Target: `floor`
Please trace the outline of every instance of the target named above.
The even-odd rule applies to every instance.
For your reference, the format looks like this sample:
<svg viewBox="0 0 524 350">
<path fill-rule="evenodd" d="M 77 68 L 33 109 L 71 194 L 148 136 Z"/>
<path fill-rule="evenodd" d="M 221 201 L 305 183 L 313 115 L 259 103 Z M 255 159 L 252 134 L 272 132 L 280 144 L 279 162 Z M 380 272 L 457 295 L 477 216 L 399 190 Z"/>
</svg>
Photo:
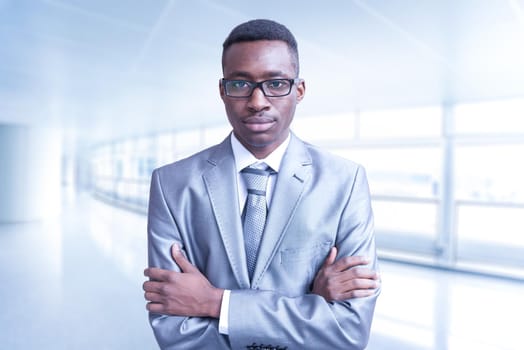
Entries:
<svg viewBox="0 0 524 350">
<path fill-rule="evenodd" d="M 82 350 L 123 349 L 156 349 L 157 347 L 148 324 L 141 287 L 143 280 L 142 271 L 146 263 L 146 225 L 144 216 L 113 207 L 93 199 L 88 194 L 78 195 L 71 193 L 64 197 L 64 209 L 61 217 L 41 222 L 0 225 L 0 342 L 0 349 Z M 368 350 L 402 349 L 435 350 L 496 350 L 524 349 L 524 342 L 520 334 L 524 328 L 524 283 L 448 272 L 382 261 L 383 291 L 378 303 Z"/>
</svg>

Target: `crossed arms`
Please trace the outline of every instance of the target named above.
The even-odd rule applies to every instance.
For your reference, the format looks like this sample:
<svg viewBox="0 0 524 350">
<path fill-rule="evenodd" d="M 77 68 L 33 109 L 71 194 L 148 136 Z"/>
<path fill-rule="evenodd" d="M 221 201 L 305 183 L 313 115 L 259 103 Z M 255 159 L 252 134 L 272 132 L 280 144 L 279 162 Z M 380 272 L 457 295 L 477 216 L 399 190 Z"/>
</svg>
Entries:
<svg viewBox="0 0 524 350">
<path fill-rule="evenodd" d="M 171 250 L 172 256 L 175 262 L 180 268 L 181 272 L 172 271 L 158 268 L 146 268 L 143 274 L 151 280 L 143 283 L 144 297 L 148 302 L 146 306 L 148 311 L 157 314 L 193 317 L 206 317 L 219 318 L 222 299 L 224 290 L 213 286 L 202 273 L 185 258 L 178 245 L 174 244 Z M 345 300 L 354 298 L 371 296 L 379 286 L 380 282 L 378 273 L 366 267 L 369 262 L 366 258 L 358 256 L 350 256 L 335 261 L 337 250 L 334 246 L 314 279 L 312 293 L 323 297 L 328 302 Z"/>
</svg>

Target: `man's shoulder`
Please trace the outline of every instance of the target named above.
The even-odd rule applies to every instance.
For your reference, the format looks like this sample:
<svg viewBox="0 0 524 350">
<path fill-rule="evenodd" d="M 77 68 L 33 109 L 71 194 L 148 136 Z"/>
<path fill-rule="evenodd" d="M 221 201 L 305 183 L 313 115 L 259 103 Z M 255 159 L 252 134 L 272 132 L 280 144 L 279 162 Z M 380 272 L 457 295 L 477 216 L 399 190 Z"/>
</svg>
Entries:
<svg viewBox="0 0 524 350">
<path fill-rule="evenodd" d="M 314 145 L 304 141 L 302 141 L 307 150 L 310 155 L 314 165 L 331 168 L 336 167 L 342 167 L 352 169 L 357 169 L 363 166 L 353 160 L 346 157 L 340 155 L 332 151 L 325 148 Z"/>
<path fill-rule="evenodd" d="M 207 169 L 213 161 L 227 152 L 227 142 L 222 142 L 222 143 L 211 146 L 191 155 L 159 167 L 153 171 L 156 172 L 162 177 L 167 176 L 175 176 L 179 177 L 188 176 L 192 176 Z"/>
</svg>

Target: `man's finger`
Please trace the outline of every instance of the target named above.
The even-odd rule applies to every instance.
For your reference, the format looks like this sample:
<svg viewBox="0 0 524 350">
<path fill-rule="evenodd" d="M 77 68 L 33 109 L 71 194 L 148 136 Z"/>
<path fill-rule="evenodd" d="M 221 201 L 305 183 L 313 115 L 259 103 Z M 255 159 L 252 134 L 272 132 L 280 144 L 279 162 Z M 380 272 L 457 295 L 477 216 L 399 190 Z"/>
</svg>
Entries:
<svg viewBox="0 0 524 350">
<path fill-rule="evenodd" d="M 360 298 L 367 297 L 373 295 L 375 292 L 375 290 L 371 289 L 362 289 L 358 290 L 354 290 L 343 294 L 343 299 Z"/>
<path fill-rule="evenodd" d="M 165 284 L 166 283 L 160 282 L 151 281 L 147 281 L 143 283 L 143 290 L 146 292 L 162 293 L 162 289 Z"/>
<path fill-rule="evenodd" d="M 346 280 L 355 279 L 359 279 L 379 280 L 379 276 L 378 273 L 371 269 L 366 267 L 361 266 L 357 266 L 340 272 L 341 279 Z"/>
<path fill-rule="evenodd" d="M 145 292 L 144 294 L 144 298 L 148 301 L 150 302 L 161 303 L 164 299 L 165 298 L 161 295 L 157 293 L 149 292 Z"/>
<path fill-rule="evenodd" d="M 377 289 L 380 285 L 381 284 L 377 281 L 372 279 L 365 279 L 360 278 L 356 279 L 352 279 L 347 281 L 341 282 L 341 283 L 346 291 L 357 290 L 370 290 Z"/>
<path fill-rule="evenodd" d="M 171 250 L 172 256 L 175 261 L 182 271 L 186 273 L 191 272 L 199 272 L 199 270 L 188 261 L 182 252 L 179 245 L 176 243 L 172 245 Z"/>
<path fill-rule="evenodd" d="M 150 312 L 154 313 L 163 314 L 165 309 L 164 305 L 160 303 L 150 302 L 146 304 L 146 309 Z"/>
<path fill-rule="evenodd" d="M 337 252 L 337 248 L 334 246 L 333 246 L 330 251 L 329 255 L 328 256 L 325 260 L 323 264 L 322 268 L 325 268 L 333 264 L 336 258 Z"/>
<path fill-rule="evenodd" d="M 144 276 L 148 277 L 152 280 L 159 281 L 168 281 L 169 279 L 170 274 L 172 271 L 162 269 L 153 267 L 149 268 L 144 269 Z"/>
</svg>

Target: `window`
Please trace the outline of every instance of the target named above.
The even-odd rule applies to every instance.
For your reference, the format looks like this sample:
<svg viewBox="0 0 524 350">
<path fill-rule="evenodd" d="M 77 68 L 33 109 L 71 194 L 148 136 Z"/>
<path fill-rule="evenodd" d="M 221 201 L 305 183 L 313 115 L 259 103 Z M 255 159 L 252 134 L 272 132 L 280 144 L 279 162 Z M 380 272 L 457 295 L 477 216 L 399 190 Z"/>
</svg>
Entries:
<svg viewBox="0 0 524 350">
<path fill-rule="evenodd" d="M 374 208 L 377 245 L 381 255 L 406 260 L 421 260 L 452 268 L 458 267 L 498 273 L 524 278 L 524 165 L 521 159 L 524 154 L 524 99 L 496 100 L 442 107 L 432 106 L 305 117 L 296 117 L 293 131 L 303 139 L 363 165 L 367 171 Z M 114 142 L 94 148 L 91 159 L 94 192 L 99 196 L 131 208 L 146 212 L 151 171 L 156 167 L 169 163 L 222 141 L 231 130 L 228 124 L 186 130 L 169 132 Z"/>
</svg>

